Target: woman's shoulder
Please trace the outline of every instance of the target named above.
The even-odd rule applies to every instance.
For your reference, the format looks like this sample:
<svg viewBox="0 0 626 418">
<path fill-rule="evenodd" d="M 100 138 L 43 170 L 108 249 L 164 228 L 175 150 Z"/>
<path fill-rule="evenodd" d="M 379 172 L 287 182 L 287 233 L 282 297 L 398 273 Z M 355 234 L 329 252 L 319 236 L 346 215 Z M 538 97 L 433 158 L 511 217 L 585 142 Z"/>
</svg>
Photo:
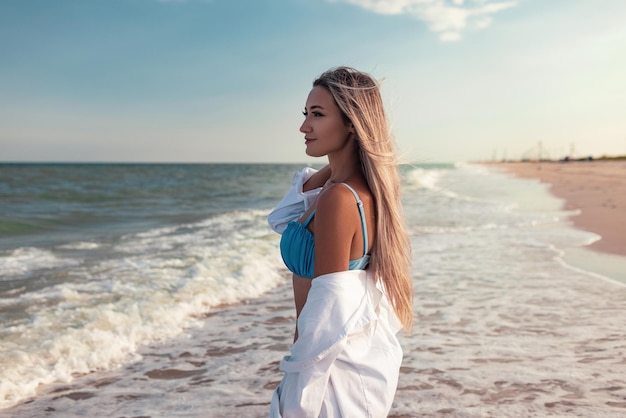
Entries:
<svg viewBox="0 0 626 418">
<path fill-rule="evenodd" d="M 333 183 L 324 187 L 321 191 L 319 195 L 317 204 L 318 210 L 320 206 L 333 208 L 338 206 L 342 204 L 346 199 L 348 195 L 349 191 L 347 188 L 339 183 Z"/>
<path fill-rule="evenodd" d="M 351 240 L 358 227 L 359 217 L 355 198 L 349 189 L 339 182 L 326 187 L 320 194 L 316 206 L 314 232 L 315 237 L 326 237 L 335 241 Z"/>
<path fill-rule="evenodd" d="M 366 188 L 359 184 L 337 183 L 333 183 L 324 189 L 319 195 L 317 205 L 317 210 L 327 211 L 331 213 L 336 211 L 341 212 L 344 210 L 354 210 L 357 200 L 361 200 L 365 202 L 370 200 L 371 192 Z"/>
</svg>

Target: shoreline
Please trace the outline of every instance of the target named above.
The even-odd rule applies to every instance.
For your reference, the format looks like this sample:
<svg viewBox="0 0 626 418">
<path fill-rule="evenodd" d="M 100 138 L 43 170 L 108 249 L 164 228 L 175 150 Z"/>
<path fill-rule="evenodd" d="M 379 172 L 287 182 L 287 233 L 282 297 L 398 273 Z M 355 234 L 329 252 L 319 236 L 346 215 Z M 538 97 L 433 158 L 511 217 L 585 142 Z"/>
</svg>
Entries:
<svg viewBox="0 0 626 418">
<path fill-rule="evenodd" d="M 564 201 L 563 209 L 579 212 L 569 217 L 572 227 L 596 234 L 601 238 L 585 246 L 564 249 L 563 261 L 570 266 L 592 272 L 619 282 L 626 285 L 626 160 L 608 160 L 608 161 L 528 162 L 483 163 L 483 165 L 500 168 L 506 173 L 520 178 L 533 179 L 549 185 L 549 192 Z"/>
<path fill-rule="evenodd" d="M 626 197 L 626 161 L 622 160 L 604 161 L 533 162 L 483 163 L 488 166 L 501 168 L 506 172 L 518 177 L 538 180 L 543 183 L 550 183 L 550 193 L 564 200 L 564 210 L 578 210 L 579 213 L 570 217 L 572 224 L 579 229 L 598 234 L 601 238 L 587 246 L 590 250 L 626 257 Z"/>
</svg>

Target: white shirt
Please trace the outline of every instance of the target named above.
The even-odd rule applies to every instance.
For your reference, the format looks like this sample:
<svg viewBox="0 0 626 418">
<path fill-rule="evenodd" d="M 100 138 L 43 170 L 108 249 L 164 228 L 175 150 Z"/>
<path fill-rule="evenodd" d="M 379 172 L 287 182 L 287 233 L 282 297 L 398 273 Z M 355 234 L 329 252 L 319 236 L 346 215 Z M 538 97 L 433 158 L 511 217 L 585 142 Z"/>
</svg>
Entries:
<svg viewBox="0 0 626 418">
<path fill-rule="evenodd" d="M 396 335 L 401 326 L 379 283 L 368 270 L 353 270 L 323 275 L 314 279 L 306 302 L 298 320 L 298 339 L 291 347 L 290 354 L 283 358 L 280 368 L 285 374 L 272 399 L 270 417 L 296 418 L 305 417 L 386 417 L 392 405 L 396 389 L 402 357 L 402 350 Z"/>
</svg>

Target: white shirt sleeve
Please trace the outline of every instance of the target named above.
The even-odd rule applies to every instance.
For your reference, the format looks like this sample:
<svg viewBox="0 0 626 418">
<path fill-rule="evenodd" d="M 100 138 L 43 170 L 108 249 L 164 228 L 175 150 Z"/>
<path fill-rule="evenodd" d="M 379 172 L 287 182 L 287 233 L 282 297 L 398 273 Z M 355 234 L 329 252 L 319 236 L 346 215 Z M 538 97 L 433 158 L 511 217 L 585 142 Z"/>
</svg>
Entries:
<svg viewBox="0 0 626 418">
<path fill-rule="evenodd" d="M 303 192 L 303 184 L 318 171 L 310 167 L 306 167 L 299 171 L 294 173 L 292 179 L 292 185 L 287 193 L 268 216 L 268 222 L 271 228 L 277 233 L 282 234 L 289 222 L 297 220 L 300 217 L 314 204 L 322 188 L 318 188 Z"/>
</svg>

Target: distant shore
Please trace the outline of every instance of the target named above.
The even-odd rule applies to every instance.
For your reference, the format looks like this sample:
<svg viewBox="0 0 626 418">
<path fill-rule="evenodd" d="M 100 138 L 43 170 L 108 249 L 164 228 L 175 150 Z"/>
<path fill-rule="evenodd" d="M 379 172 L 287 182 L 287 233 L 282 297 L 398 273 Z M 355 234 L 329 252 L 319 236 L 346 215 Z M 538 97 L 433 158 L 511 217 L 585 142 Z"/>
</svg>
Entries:
<svg viewBox="0 0 626 418">
<path fill-rule="evenodd" d="M 556 196 L 565 200 L 564 210 L 580 210 L 579 214 L 572 216 L 571 221 L 575 227 L 600 235 L 602 238 L 588 246 L 593 250 L 617 255 L 626 256 L 626 159 L 607 159 L 605 160 L 573 161 L 550 161 L 487 163 L 487 165 L 500 167 L 516 176 L 524 178 L 534 178 L 551 185 L 550 190 Z"/>
</svg>

